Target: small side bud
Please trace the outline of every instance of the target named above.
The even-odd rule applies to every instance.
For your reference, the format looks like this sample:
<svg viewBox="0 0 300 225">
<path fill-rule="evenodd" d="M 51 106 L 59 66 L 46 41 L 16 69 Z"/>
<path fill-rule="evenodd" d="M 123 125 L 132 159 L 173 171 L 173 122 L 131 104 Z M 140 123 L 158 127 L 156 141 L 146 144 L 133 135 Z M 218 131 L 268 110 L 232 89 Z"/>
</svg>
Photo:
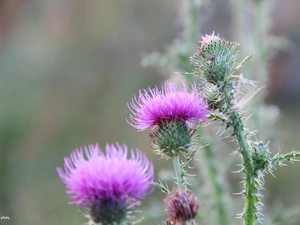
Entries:
<svg viewBox="0 0 300 225">
<path fill-rule="evenodd" d="M 254 169 L 257 174 L 258 171 L 262 172 L 266 169 L 269 163 L 269 155 L 268 144 L 265 145 L 261 142 L 257 143 L 252 143 L 253 150 L 252 154 L 252 158 L 254 166 Z"/>
<path fill-rule="evenodd" d="M 196 196 L 191 192 L 185 189 L 181 188 L 176 188 L 172 190 L 172 194 L 167 196 L 164 200 L 164 207 L 167 212 L 170 216 L 168 225 L 169 224 L 176 224 L 178 221 L 181 225 L 185 225 L 189 222 L 192 222 L 196 216 L 198 212 L 199 207 L 199 203 Z"/>
<path fill-rule="evenodd" d="M 208 103 L 210 107 L 216 109 L 222 106 L 222 102 L 223 98 L 220 93 L 219 90 L 219 88 L 215 85 L 210 83 L 206 83 L 204 90 L 204 98 Z"/>
</svg>

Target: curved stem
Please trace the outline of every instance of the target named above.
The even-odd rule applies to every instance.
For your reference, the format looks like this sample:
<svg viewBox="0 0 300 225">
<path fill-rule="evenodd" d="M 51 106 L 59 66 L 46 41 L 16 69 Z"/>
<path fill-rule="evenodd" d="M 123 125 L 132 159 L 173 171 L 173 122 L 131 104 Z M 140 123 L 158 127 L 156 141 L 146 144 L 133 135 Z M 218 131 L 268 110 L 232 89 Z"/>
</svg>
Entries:
<svg viewBox="0 0 300 225">
<path fill-rule="evenodd" d="M 177 180 L 177 183 L 178 187 L 184 187 L 184 183 L 182 170 L 181 169 L 180 160 L 178 155 L 174 155 L 172 158 L 172 160 L 174 167 Z"/>
</svg>

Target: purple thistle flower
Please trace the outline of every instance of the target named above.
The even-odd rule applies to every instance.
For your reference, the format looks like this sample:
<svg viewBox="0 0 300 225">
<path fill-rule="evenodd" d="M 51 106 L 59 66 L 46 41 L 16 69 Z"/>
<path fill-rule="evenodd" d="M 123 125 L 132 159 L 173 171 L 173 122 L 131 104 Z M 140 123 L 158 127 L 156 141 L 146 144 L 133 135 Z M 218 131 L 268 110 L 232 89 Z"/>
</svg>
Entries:
<svg viewBox="0 0 300 225">
<path fill-rule="evenodd" d="M 158 125 L 163 122 L 173 122 L 177 120 L 193 122 L 196 123 L 206 118 L 208 114 L 207 105 L 200 97 L 195 83 L 192 84 L 190 89 L 183 81 L 181 86 L 177 86 L 170 81 L 166 81 L 161 91 L 156 86 L 154 89 L 148 88 L 148 90 L 141 90 L 137 99 L 135 95 L 131 103 L 128 103 L 128 107 L 132 113 L 130 116 L 131 122 L 126 121 L 133 127 L 140 131 L 147 129 L 148 127 Z"/>
<path fill-rule="evenodd" d="M 143 199 L 153 191 L 154 170 L 151 162 L 147 159 L 146 155 L 139 150 L 131 150 L 128 159 L 128 149 L 126 145 L 106 145 L 106 154 L 103 153 L 97 144 L 77 149 L 68 157 L 64 158 L 64 172 L 62 168 L 56 168 L 61 179 L 66 185 L 67 193 L 71 199 L 71 203 L 88 209 L 92 215 L 90 217 L 96 222 L 103 222 L 103 217 L 105 221 L 116 218 L 115 214 L 112 218 L 107 218 L 108 214 L 110 215 L 114 212 L 107 212 L 108 209 L 125 217 L 128 205 L 136 204 L 138 199 Z M 84 155 L 85 151 L 86 159 Z"/>
</svg>

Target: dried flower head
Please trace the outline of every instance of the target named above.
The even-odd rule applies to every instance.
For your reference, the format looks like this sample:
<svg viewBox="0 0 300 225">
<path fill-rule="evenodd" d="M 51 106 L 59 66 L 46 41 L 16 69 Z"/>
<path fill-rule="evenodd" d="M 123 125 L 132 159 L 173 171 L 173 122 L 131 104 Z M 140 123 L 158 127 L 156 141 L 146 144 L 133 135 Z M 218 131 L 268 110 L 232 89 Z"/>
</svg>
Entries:
<svg viewBox="0 0 300 225">
<path fill-rule="evenodd" d="M 198 212 L 199 206 L 199 204 L 196 196 L 191 192 L 183 188 L 177 188 L 173 189 L 172 194 L 167 196 L 164 200 L 164 207 L 170 217 L 169 221 L 171 221 L 175 223 L 178 222 L 183 225 L 187 225 L 187 222 L 193 221 Z"/>
<path fill-rule="evenodd" d="M 196 123 L 206 118 L 208 114 L 207 105 L 199 95 L 195 83 L 193 83 L 190 89 L 183 81 L 181 86 L 176 85 L 170 81 L 166 81 L 161 92 L 156 86 L 154 89 L 148 88 L 148 90 L 140 91 L 138 98 L 134 97 L 132 101 L 128 106 L 132 113 L 130 116 L 131 122 L 128 122 L 129 124 L 140 131 L 147 129 L 148 127 L 158 125 L 165 122 L 173 122 L 177 120 L 194 122 Z"/>
<path fill-rule="evenodd" d="M 69 203 L 75 204 L 88 210 L 89 214 L 88 217 L 92 219 L 95 223 L 109 224 L 114 222 L 121 223 L 126 217 L 128 209 L 138 204 L 137 200 L 142 199 L 152 192 L 154 173 L 152 164 L 140 150 L 131 150 L 128 159 L 128 149 L 126 145 L 117 145 L 106 145 L 106 153 L 103 153 L 97 145 L 92 145 L 75 150 L 70 156 L 64 159 L 64 172 L 62 168 L 57 168 L 58 173 L 62 181 L 66 184 L 67 192 L 72 201 Z M 86 159 L 84 155 L 85 151 Z"/>
</svg>

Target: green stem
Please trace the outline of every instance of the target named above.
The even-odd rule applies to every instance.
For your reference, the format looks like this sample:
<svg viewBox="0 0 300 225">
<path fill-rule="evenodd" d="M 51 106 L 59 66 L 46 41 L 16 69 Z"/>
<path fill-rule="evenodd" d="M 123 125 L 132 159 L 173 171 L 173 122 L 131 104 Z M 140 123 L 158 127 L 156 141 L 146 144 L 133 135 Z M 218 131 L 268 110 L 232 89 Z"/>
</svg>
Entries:
<svg viewBox="0 0 300 225">
<path fill-rule="evenodd" d="M 260 1 L 254 1 L 254 10 L 253 16 L 254 16 L 253 20 L 254 24 L 254 33 L 253 31 L 254 37 L 254 46 L 256 50 L 256 53 L 257 57 L 255 57 L 255 58 L 257 62 L 255 63 L 259 63 L 262 59 L 263 52 L 265 48 L 264 47 L 264 25 L 263 23 L 265 22 L 262 13 L 263 15 L 262 8 L 262 2 Z M 257 78 L 259 78 L 256 80 L 260 80 L 261 74 L 258 74 Z M 264 62 L 260 63 L 263 64 Z"/>
<path fill-rule="evenodd" d="M 232 0 L 233 4 L 234 15 L 233 24 L 235 36 L 238 38 L 236 40 L 241 44 L 240 47 L 241 53 L 244 54 L 248 55 L 253 53 L 253 45 L 252 28 L 249 26 L 251 19 L 249 16 L 249 13 L 247 13 L 247 9 L 249 8 L 249 1 L 245 0 Z M 247 63 L 243 65 L 243 75 L 245 75 L 245 77 L 249 77 L 253 76 L 254 72 L 254 68 L 252 64 L 253 63 Z M 242 55 L 243 58 L 246 55 Z"/>
<path fill-rule="evenodd" d="M 188 18 L 187 16 L 188 22 L 186 23 L 188 23 L 186 27 L 187 27 L 187 38 L 186 36 L 188 54 L 189 56 L 192 55 L 193 51 L 195 51 L 195 49 L 197 42 L 197 22 L 198 18 L 197 13 L 197 9 L 196 5 L 195 0 L 189 0 L 188 11 Z"/>
<path fill-rule="evenodd" d="M 243 31 L 245 30 L 245 25 L 246 27 L 245 20 L 245 0 L 233 0 L 233 4 L 234 14 L 235 17 L 233 21 L 235 30 L 235 36 L 238 38 L 236 39 L 240 42 L 245 41 L 247 40 L 244 40 L 245 35 Z"/>
<path fill-rule="evenodd" d="M 217 171 L 218 172 L 214 162 L 213 161 L 213 154 L 210 148 L 210 146 L 206 146 L 202 151 L 204 152 L 204 157 L 206 162 L 208 166 L 208 169 L 209 177 L 211 180 L 214 190 L 215 197 L 218 214 L 218 220 L 220 225 L 226 225 L 228 224 L 228 220 L 223 199 L 223 192 L 222 187 L 218 181 L 217 175 Z"/>
<path fill-rule="evenodd" d="M 198 9 L 203 5 L 202 0 L 199 7 L 197 7 L 196 2 L 196 0 L 187 0 L 185 1 L 184 2 L 184 6 L 185 10 L 184 17 L 185 22 L 184 35 L 182 47 L 183 51 L 179 49 L 177 50 L 181 53 L 176 60 L 181 63 L 177 64 L 177 68 L 184 72 L 193 72 L 193 68 L 190 63 L 190 56 L 193 55 L 194 51 L 195 51 L 197 46 L 198 30 L 197 21 L 198 23 Z M 190 79 L 192 78 L 187 78 Z"/>
<path fill-rule="evenodd" d="M 184 183 L 182 170 L 181 169 L 180 160 L 178 155 L 174 155 L 172 158 L 172 160 L 174 167 L 177 180 L 177 183 L 178 187 L 184 187 Z"/>
<path fill-rule="evenodd" d="M 246 135 L 244 132 L 244 125 L 238 111 L 231 110 L 232 106 L 232 101 L 234 98 L 234 89 L 233 85 L 231 81 L 226 81 L 224 85 L 221 90 L 224 94 L 224 98 L 226 102 L 226 106 L 224 110 L 229 117 L 229 121 L 228 125 L 230 125 L 233 129 L 234 136 L 237 138 L 238 144 L 240 148 L 240 152 L 242 156 L 245 176 L 245 195 L 246 199 L 245 206 L 245 211 L 243 217 L 246 225 L 253 225 L 257 219 L 256 210 L 257 212 L 255 205 L 259 200 L 257 196 L 258 189 L 256 188 L 255 173 L 252 159 L 249 145 L 247 141 Z"/>
<path fill-rule="evenodd" d="M 267 35 L 267 31 L 269 27 L 269 11 L 271 7 L 270 1 L 262 0 L 253 0 L 253 34 L 254 46 L 256 57 L 253 57 L 253 65 L 255 69 L 251 75 L 251 79 L 258 81 L 260 84 L 264 84 L 267 80 L 266 71 L 266 62 L 268 55 L 268 42 L 266 42 Z M 263 102 L 263 98 L 261 96 L 258 101 Z"/>
<path fill-rule="evenodd" d="M 300 158 L 300 152 L 292 152 L 290 153 L 279 155 L 276 156 L 271 159 L 271 163 L 274 164 L 280 163 L 282 161 L 286 161 L 284 160 L 291 161 L 292 161 Z"/>
<path fill-rule="evenodd" d="M 244 217 L 245 225 L 253 225 L 256 219 L 257 219 L 256 210 L 255 204 L 257 203 L 257 191 L 253 165 L 251 154 L 244 130 L 243 124 L 241 120 L 241 118 L 238 112 L 235 111 L 231 113 L 230 118 L 232 122 L 232 126 L 234 130 L 234 134 L 236 137 L 238 141 L 238 143 L 240 147 L 240 152 L 242 156 L 245 176 L 245 193 L 246 199 Z"/>
</svg>

